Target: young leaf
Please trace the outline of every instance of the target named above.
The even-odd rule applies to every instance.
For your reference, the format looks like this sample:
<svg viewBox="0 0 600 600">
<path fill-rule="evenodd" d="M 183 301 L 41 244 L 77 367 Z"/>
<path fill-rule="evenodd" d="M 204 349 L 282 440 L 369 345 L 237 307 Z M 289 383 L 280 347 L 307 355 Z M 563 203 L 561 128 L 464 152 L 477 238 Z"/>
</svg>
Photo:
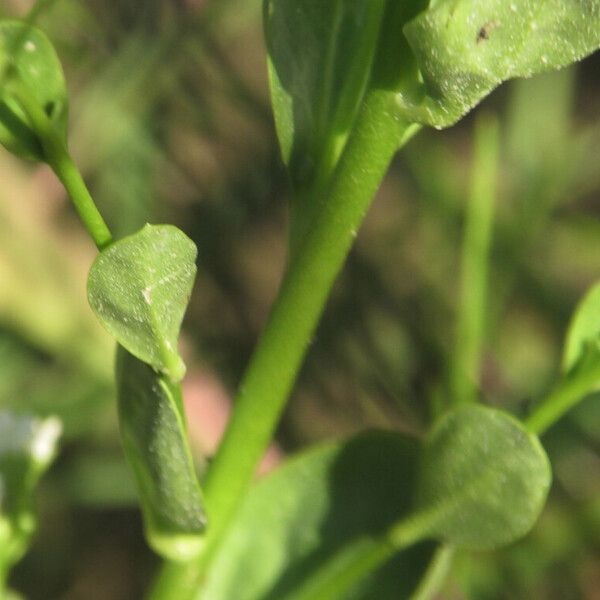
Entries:
<svg viewBox="0 0 600 600">
<path fill-rule="evenodd" d="M 600 45 L 600 0 L 485 0 L 434 0 L 430 7 L 405 26 L 404 33 L 413 51 L 424 82 L 418 91 L 399 91 L 398 100 L 406 116 L 415 121 L 441 128 L 453 124 L 503 81 L 518 77 L 525 77 L 566 66 L 595 51 Z"/>
<path fill-rule="evenodd" d="M 35 527 L 35 520 L 33 502 L 33 493 L 39 479 L 55 457 L 57 443 L 61 430 L 60 421 L 54 417 L 41 420 L 25 415 L 18 415 L 5 411 L 0 411 L 0 572 L 20 559 L 27 548 Z"/>
<path fill-rule="evenodd" d="M 268 0 L 265 4 L 265 26 L 269 55 L 269 70 L 275 119 L 284 161 L 288 166 L 294 187 L 301 190 L 312 184 L 331 170 L 342 150 L 366 87 L 375 50 L 385 1 L 379 0 Z"/>
<path fill-rule="evenodd" d="M 60 62 L 50 41 L 41 31 L 29 24 L 22 22 L 2 20 L 0 24 L 0 143 L 13 153 L 24 158 L 39 160 L 45 160 L 41 143 L 35 131 L 16 98 L 11 93 L 11 85 L 14 81 L 23 86 L 34 102 L 45 112 L 61 137 L 66 141 L 67 127 L 67 97 L 65 81 Z"/>
<path fill-rule="evenodd" d="M 308 451 L 292 459 L 252 488 L 229 530 L 198 597 L 220 600 L 286 600 L 297 597 L 314 599 L 322 597 L 389 600 L 408 597 L 423 573 L 433 550 L 433 544 L 421 544 L 398 554 L 352 590 L 332 587 L 349 563 L 382 551 L 388 557 L 393 552 L 382 538 L 388 528 L 408 512 L 418 461 L 418 444 L 400 435 L 387 432 L 369 432 L 344 442 L 331 443 Z M 313 594 L 300 594 L 309 585 Z M 351 569 L 345 574 L 352 578 L 356 573 Z M 320 595 L 327 588 L 328 596 Z"/>
<path fill-rule="evenodd" d="M 455 545 L 475 549 L 491 549 L 510 543 L 525 535 L 535 523 L 543 507 L 551 481 L 551 472 L 548 459 L 537 437 L 527 432 L 517 420 L 500 411 L 480 406 L 469 406 L 448 412 L 433 429 L 423 450 L 417 498 L 417 509 L 432 514 L 429 534 Z"/>
<path fill-rule="evenodd" d="M 204 514 L 202 497 L 187 439 L 187 431 L 179 385 L 158 374 L 150 367 L 119 346 L 117 353 L 117 377 L 119 421 L 125 456 L 135 476 L 143 513 L 146 536 L 151 547 L 159 554 L 173 560 L 187 560 L 198 554 L 202 546 L 206 519 Z"/>
<path fill-rule="evenodd" d="M 581 360 L 589 349 L 596 349 L 596 355 L 600 348 L 600 283 L 589 290 L 579 304 L 570 323 L 566 338 L 563 359 L 563 370 L 566 374 Z"/>
<path fill-rule="evenodd" d="M 185 366 L 177 351 L 177 341 L 181 324 L 193 285 L 196 271 L 195 262 L 197 252 L 194 243 L 176 227 L 167 225 L 146 225 L 142 230 L 113 244 L 99 254 L 91 268 L 88 281 L 88 298 L 90 305 L 105 328 L 131 353 L 157 370 L 166 374 L 174 381 L 179 381 L 185 373 Z"/>
</svg>

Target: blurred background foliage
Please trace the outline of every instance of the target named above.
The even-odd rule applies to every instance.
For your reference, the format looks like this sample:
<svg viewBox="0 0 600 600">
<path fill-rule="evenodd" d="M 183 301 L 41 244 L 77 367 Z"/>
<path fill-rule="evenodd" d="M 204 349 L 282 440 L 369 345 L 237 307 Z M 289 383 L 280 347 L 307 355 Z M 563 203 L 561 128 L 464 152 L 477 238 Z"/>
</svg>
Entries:
<svg viewBox="0 0 600 600">
<path fill-rule="evenodd" d="M 65 67 L 71 100 L 70 135 L 72 150 L 108 223 L 119 237 L 149 222 L 174 222 L 193 238 L 199 247 L 199 276 L 185 325 L 184 350 L 189 366 L 186 398 L 198 459 L 211 452 L 229 402 L 273 300 L 285 263 L 288 183 L 278 153 L 269 102 L 259 0 L 46 0 L 37 20 L 55 44 Z M 32 550 L 13 573 L 12 584 L 31 599 L 139 599 L 158 562 L 145 547 L 132 486 L 122 461 L 117 434 L 112 379 L 113 343 L 96 323 L 86 303 L 85 276 L 95 253 L 49 169 L 21 162 L 0 151 L 0 407 L 61 417 L 66 428 L 61 453 L 39 492 L 40 529 Z M 465 206 L 472 169 L 473 114 L 446 132 L 421 132 L 393 163 L 332 296 L 278 434 L 278 445 L 285 454 L 318 440 L 371 427 L 423 430 L 448 390 L 448 373 L 455 345 L 455 321 Z M 557 378 L 563 336 L 572 310 L 586 288 L 600 277 L 600 63 L 598 55 L 567 71 L 503 86 L 477 110 L 499 115 L 502 135 L 496 213 L 493 231 L 481 393 L 486 402 L 524 416 Z M 502 552 L 460 556 L 443 598 L 576 600 L 600 598 L 600 404 L 594 395 L 542 439 L 553 460 L 555 480 L 549 504 L 538 526 L 526 540 Z M 24 16 L 32 6 L 31 0 L 0 0 L 0 17 Z"/>
</svg>

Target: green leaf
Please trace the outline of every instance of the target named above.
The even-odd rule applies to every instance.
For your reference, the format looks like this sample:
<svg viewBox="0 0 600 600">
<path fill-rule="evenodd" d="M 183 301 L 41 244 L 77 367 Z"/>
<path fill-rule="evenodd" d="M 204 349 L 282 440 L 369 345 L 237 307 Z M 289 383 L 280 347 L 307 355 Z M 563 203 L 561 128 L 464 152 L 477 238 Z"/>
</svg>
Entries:
<svg viewBox="0 0 600 600">
<path fill-rule="evenodd" d="M 269 56 L 269 68 L 273 105 L 277 130 L 284 160 L 288 167 L 295 188 L 301 190 L 311 186 L 318 180 L 325 178 L 333 168 L 343 148 L 367 85 L 378 36 L 385 0 L 267 0 L 265 4 L 265 25 Z"/>
<path fill-rule="evenodd" d="M 24 158 L 39 160 L 45 160 L 42 145 L 28 118 L 16 99 L 11 93 L 11 85 L 16 82 L 47 115 L 62 139 L 66 141 L 68 107 L 66 87 L 61 64 L 50 41 L 40 30 L 24 22 L 10 21 L 0 21 L 0 143 L 13 153 Z"/>
<path fill-rule="evenodd" d="M 53 416 L 42 420 L 26 415 L 18 415 L 8 411 L 0 411 L 0 573 L 7 567 L 18 561 L 26 551 L 35 528 L 35 517 L 33 501 L 33 493 L 40 477 L 46 470 L 55 456 L 57 443 L 61 430 L 60 421 Z"/>
<path fill-rule="evenodd" d="M 203 500 L 187 439 L 187 431 L 179 384 L 173 383 L 119 346 L 117 353 L 117 376 L 119 421 L 123 446 L 126 458 L 134 474 L 143 512 L 145 530 L 148 543 L 157 553 L 172 560 L 187 560 L 198 554 L 202 547 L 206 520 L 203 509 Z"/>
<path fill-rule="evenodd" d="M 166 374 L 174 381 L 180 380 L 185 373 L 185 366 L 177 351 L 178 335 L 193 285 L 196 271 L 195 262 L 197 252 L 194 243 L 176 227 L 168 225 L 146 225 L 142 230 L 113 244 L 99 254 L 91 268 L 88 283 L 88 298 L 90 305 L 105 328 L 131 353 L 157 370 Z"/>
<path fill-rule="evenodd" d="M 355 568 L 369 569 L 369 559 L 380 551 L 389 556 L 390 548 L 386 541 L 380 541 L 392 523 L 403 517 L 409 508 L 418 462 L 418 444 L 400 435 L 387 432 L 369 432 L 345 442 L 331 443 L 308 451 L 292 459 L 252 488 L 236 517 L 210 570 L 199 597 L 215 600 L 287 600 L 291 598 L 339 598 L 391 600 L 408 597 L 423 573 L 434 548 L 431 544 L 421 544 L 399 554 L 351 590 L 345 577 L 356 578 Z"/>
<path fill-rule="evenodd" d="M 405 26 L 404 33 L 413 51 L 422 76 L 423 84 L 416 89 L 399 90 L 398 101 L 402 108 L 402 113 L 415 121 L 441 128 L 453 124 L 503 81 L 517 77 L 525 77 L 566 66 L 595 51 L 600 45 L 600 0 L 459 0 L 434 0 L 428 9 Z"/>
<path fill-rule="evenodd" d="M 600 349 L 600 284 L 596 284 L 588 291 L 580 302 L 574 313 L 569 326 L 566 338 L 563 357 L 563 371 L 566 373 L 570 371 L 591 351 L 595 354 L 596 360 Z"/>
<path fill-rule="evenodd" d="M 417 498 L 418 512 L 431 514 L 429 534 L 455 545 L 475 549 L 490 549 L 508 544 L 525 535 L 533 526 L 543 508 L 551 480 L 551 472 L 548 459 L 537 437 L 527 432 L 517 420 L 501 411 L 480 406 L 468 406 L 447 413 L 433 429 L 424 447 Z"/>
</svg>

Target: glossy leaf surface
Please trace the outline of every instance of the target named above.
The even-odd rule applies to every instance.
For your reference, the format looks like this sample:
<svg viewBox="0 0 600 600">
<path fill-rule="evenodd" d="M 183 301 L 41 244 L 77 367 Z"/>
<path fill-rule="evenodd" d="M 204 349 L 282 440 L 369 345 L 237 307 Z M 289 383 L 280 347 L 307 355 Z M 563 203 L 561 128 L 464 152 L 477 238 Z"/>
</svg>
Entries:
<svg viewBox="0 0 600 600">
<path fill-rule="evenodd" d="M 330 170 L 340 154 L 364 93 L 377 43 L 380 23 L 385 4 L 385 0 L 334 0 L 326 2 L 319 0 L 269 0 L 265 6 L 266 33 L 269 53 L 269 69 L 276 125 L 284 160 L 288 166 L 295 187 L 302 189 Z"/>
<path fill-rule="evenodd" d="M 318 571 L 319 581 L 311 597 L 395 600 L 408 597 L 427 565 L 433 545 L 423 544 L 401 553 L 352 590 L 330 596 L 320 594 L 324 589 L 333 594 L 326 582 L 339 576 L 350 560 L 352 564 L 371 553 L 391 524 L 404 516 L 409 507 L 416 472 L 418 446 L 412 441 L 394 433 L 371 432 L 342 443 L 333 443 L 313 449 L 294 458 L 260 482 L 251 490 L 235 520 L 209 573 L 206 584 L 198 596 L 215 600 L 282 600 L 292 598 L 312 582 Z"/>
<path fill-rule="evenodd" d="M 543 508 L 551 480 L 551 472 L 548 459 L 536 436 L 529 434 L 518 421 L 501 411 L 480 406 L 469 406 L 448 412 L 433 429 L 424 447 L 419 480 L 417 506 L 420 511 L 430 511 L 432 518 L 429 534 L 455 545 L 475 549 L 488 549 L 503 546 L 525 535 L 533 526 Z"/>
<path fill-rule="evenodd" d="M 184 377 L 185 367 L 177 351 L 178 335 L 193 285 L 196 271 L 195 261 L 197 252 L 194 244 L 185 234 L 175 227 L 167 225 L 146 225 L 142 230 L 115 243 L 99 254 L 90 271 L 88 283 L 88 300 L 103 326 L 132 354 L 177 381 Z"/>
<path fill-rule="evenodd" d="M 54 124 L 61 137 L 66 141 L 67 117 L 67 97 L 65 81 L 60 62 L 50 41 L 39 29 L 25 23 L 14 21 L 0 21 L 0 143 L 16 155 L 29 159 L 44 160 L 42 146 L 28 119 L 16 99 L 11 93 L 11 82 L 15 81 L 23 85 L 26 91 Z"/>
<path fill-rule="evenodd" d="M 202 497 L 187 439 L 187 431 L 179 385 L 171 383 L 167 378 L 156 373 L 152 368 L 119 346 L 117 354 L 117 376 L 119 421 L 123 445 L 127 460 L 134 474 L 141 502 L 147 539 L 152 548 L 160 554 L 173 560 L 184 560 L 195 556 L 201 549 L 205 524 Z"/>
<path fill-rule="evenodd" d="M 398 98 L 404 113 L 412 120 L 440 128 L 453 124 L 503 81 L 518 77 L 525 77 L 566 66 L 595 51 L 600 45 L 600 0 L 462 0 L 433 0 L 429 8 L 403 28 L 415 56 L 424 82 L 420 89 L 406 94 L 401 89 Z"/>
<path fill-rule="evenodd" d="M 585 295 L 579 304 L 572 318 L 566 337 L 563 360 L 563 371 L 568 372 L 582 359 L 588 350 L 594 350 L 597 356 L 600 349 L 600 284 L 592 287 Z"/>
</svg>

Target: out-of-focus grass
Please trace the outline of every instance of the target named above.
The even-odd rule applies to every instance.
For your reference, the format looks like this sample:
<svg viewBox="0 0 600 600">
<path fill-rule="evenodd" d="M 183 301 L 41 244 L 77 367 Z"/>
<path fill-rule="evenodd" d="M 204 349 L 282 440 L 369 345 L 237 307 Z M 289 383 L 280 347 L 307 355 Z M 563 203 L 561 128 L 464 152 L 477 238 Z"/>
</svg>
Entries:
<svg viewBox="0 0 600 600">
<path fill-rule="evenodd" d="M 191 371 L 210 371 L 232 392 L 263 324 L 284 266 L 287 183 L 279 158 L 270 115 L 259 0 L 87 0 L 52 0 L 37 19 L 56 44 L 65 67 L 71 98 L 71 148 L 101 209 L 117 235 L 129 234 L 146 221 L 177 223 L 199 246 L 199 277 L 185 326 L 184 345 Z M 96 324 L 85 302 L 85 276 L 95 253 L 47 168 L 19 163 L 2 151 L 0 155 L 0 405 L 62 416 L 67 428 L 61 455 L 40 492 L 41 529 L 33 550 L 15 572 L 14 584 L 31 598 L 122 599 L 140 597 L 156 561 L 144 547 L 130 483 L 119 454 L 111 379 L 112 343 Z M 472 116 L 448 132 L 422 132 L 393 164 L 334 292 L 279 433 L 279 442 L 289 451 L 319 439 L 373 425 L 422 431 L 437 404 L 448 395 L 447 373 L 453 350 L 460 248 L 471 163 Z M 576 69 L 506 86 L 481 107 L 498 115 L 501 123 L 501 156 L 480 395 L 488 402 L 522 414 L 548 390 L 556 376 L 565 326 L 578 297 L 600 276 L 600 116 L 597 56 Z M 510 550 L 460 561 L 447 589 L 448 598 L 592 598 L 600 569 L 600 482 L 597 478 L 600 434 L 597 398 L 591 398 L 543 439 L 554 461 L 555 483 L 548 509 L 532 535 Z M 1 2 L 1 16 L 25 15 L 31 2 Z"/>
</svg>

